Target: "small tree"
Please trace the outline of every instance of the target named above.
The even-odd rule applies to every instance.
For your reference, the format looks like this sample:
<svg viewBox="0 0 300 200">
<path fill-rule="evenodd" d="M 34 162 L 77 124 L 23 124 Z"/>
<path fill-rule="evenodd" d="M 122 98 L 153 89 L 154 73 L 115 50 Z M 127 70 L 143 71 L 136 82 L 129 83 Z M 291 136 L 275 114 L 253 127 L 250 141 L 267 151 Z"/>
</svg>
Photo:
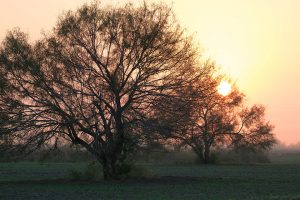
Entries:
<svg viewBox="0 0 300 200">
<path fill-rule="evenodd" d="M 47 143 L 51 144 L 58 138 L 80 145 L 93 154 L 102 165 L 105 179 L 115 179 L 120 177 L 120 173 L 125 172 L 122 168 L 124 161 L 134 145 L 134 138 L 141 134 L 139 124 L 146 119 L 151 110 L 152 106 L 160 96 L 170 97 L 174 94 L 173 90 L 181 87 L 190 81 L 195 74 L 193 68 L 196 52 L 192 47 L 190 39 L 183 36 L 183 32 L 176 22 L 170 9 L 163 5 L 144 5 L 136 8 L 130 5 L 120 8 L 103 8 L 96 4 L 85 5 L 74 12 L 69 12 L 60 18 L 52 34 L 33 44 L 28 43 L 27 36 L 18 30 L 10 32 L 2 44 L 0 51 L 0 66 L 3 76 L 2 78 L 7 86 L 0 98 L 0 108 L 8 117 L 8 122 L 5 126 L 14 142 L 10 149 L 32 151 Z"/>
<path fill-rule="evenodd" d="M 265 150 L 270 148 L 275 141 L 272 131 L 274 127 L 264 120 L 264 107 L 259 105 L 255 105 L 249 108 L 244 105 L 244 96 L 236 87 L 226 96 L 219 94 L 217 88 L 222 78 L 221 76 L 216 76 L 216 69 L 213 64 L 207 63 L 206 69 L 206 73 L 202 73 L 199 82 L 177 92 L 179 98 L 174 98 L 170 100 L 164 99 L 158 103 L 157 120 L 156 126 L 161 127 L 156 131 L 160 132 L 163 137 L 176 139 L 190 146 L 195 152 L 203 163 L 208 163 L 211 161 L 210 157 L 212 147 L 225 148 L 250 148 L 253 150 Z"/>
</svg>

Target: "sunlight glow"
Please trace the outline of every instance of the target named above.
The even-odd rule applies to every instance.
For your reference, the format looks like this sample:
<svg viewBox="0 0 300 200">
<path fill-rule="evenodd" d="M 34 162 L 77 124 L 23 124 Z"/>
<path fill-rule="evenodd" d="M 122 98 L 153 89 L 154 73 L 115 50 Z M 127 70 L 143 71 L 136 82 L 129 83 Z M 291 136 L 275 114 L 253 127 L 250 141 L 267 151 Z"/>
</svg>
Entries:
<svg viewBox="0 0 300 200">
<path fill-rule="evenodd" d="M 224 96 L 228 95 L 231 91 L 231 86 L 228 82 L 223 80 L 219 85 L 217 89 L 218 89 L 218 93 Z"/>
</svg>

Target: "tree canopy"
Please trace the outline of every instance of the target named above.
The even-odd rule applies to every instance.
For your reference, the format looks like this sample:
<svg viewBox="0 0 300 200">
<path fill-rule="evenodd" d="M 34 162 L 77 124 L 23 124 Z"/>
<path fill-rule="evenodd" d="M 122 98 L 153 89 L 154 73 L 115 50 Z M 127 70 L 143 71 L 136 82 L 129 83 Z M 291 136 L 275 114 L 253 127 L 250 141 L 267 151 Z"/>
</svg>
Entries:
<svg viewBox="0 0 300 200">
<path fill-rule="evenodd" d="M 239 91 L 237 87 L 233 87 L 228 95 L 224 95 L 218 92 L 218 86 L 225 77 L 218 74 L 214 63 L 207 62 L 206 73 L 202 74 L 200 79 L 185 89 L 177 92 L 177 98 L 170 99 L 162 97 L 157 104 L 156 111 L 156 119 L 153 123 L 153 131 L 155 131 L 164 138 L 174 139 L 175 142 L 190 146 L 198 156 L 203 163 L 210 163 L 211 148 L 218 148 L 249 149 L 254 151 L 270 149 L 272 145 L 276 142 L 273 133 L 273 127 L 265 118 L 265 110 L 264 106 L 260 105 L 247 106 L 245 100 L 245 95 Z"/>
<path fill-rule="evenodd" d="M 227 96 L 220 96 L 215 90 L 219 80 L 214 77 L 215 66 L 199 62 L 200 55 L 191 38 L 187 36 L 177 22 L 171 9 L 163 4 L 144 4 L 138 8 L 129 4 L 123 7 L 102 7 L 98 2 L 84 5 L 75 11 L 70 11 L 60 17 L 52 32 L 31 44 L 26 34 L 17 29 L 9 32 L 0 47 L 0 123 L 1 137 L 6 145 L 2 149 L 12 152 L 29 153 L 45 145 L 54 146 L 61 140 L 81 146 L 91 153 L 102 164 L 104 179 L 116 179 L 121 177 L 125 169 L 126 159 L 136 145 L 143 145 L 146 137 L 152 141 L 161 137 L 163 131 L 165 137 L 183 141 L 201 154 L 206 147 L 230 139 L 235 146 L 246 145 L 268 147 L 273 143 L 272 128 L 263 118 L 263 107 L 256 106 L 248 109 L 241 108 L 242 95 L 237 91 Z M 150 128 L 153 123 L 157 125 L 156 129 Z M 265 142 L 262 136 L 266 136 Z"/>
<path fill-rule="evenodd" d="M 2 76 L 1 81 L 6 84 L 0 99 L 1 110 L 9 117 L 5 127 L 14 141 L 11 149 L 33 150 L 47 143 L 53 143 L 58 139 L 64 139 L 76 144 L 80 144 L 93 154 L 103 166 L 105 178 L 117 178 L 119 169 L 129 150 L 133 135 L 139 132 L 138 125 L 151 112 L 150 108 L 159 96 L 172 96 L 173 89 L 182 87 L 194 77 L 193 68 L 197 52 L 193 47 L 190 38 L 185 37 L 182 30 L 174 18 L 173 14 L 169 8 L 163 5 L 144 5 L 137 8 L 130 5 L 119 8 L 100 7 L 97 3 L 85 5 L 74 12 L 70 11 L 59 19 L 51 34 L 32 44 L 28 42 L 27 35 L 17 30 L 11 31 L 7 36 L 1 46 L 0 55 L 0 63 Z"/>
</svg>

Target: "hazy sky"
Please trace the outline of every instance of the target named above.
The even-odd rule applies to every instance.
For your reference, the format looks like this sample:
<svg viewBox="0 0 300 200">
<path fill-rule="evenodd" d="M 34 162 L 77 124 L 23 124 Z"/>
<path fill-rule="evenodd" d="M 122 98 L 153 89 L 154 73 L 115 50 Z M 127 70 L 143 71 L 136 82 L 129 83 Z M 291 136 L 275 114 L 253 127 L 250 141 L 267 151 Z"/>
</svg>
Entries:
<svg viewBox="0 0 300 200">
<path fill-rule="evenodd" d="M 261 103 L 267 107 L 267 118 L 276 126 L 275 132 L 278 139 L 288 144 L 300 142 L 300 40 L 300 0 L 182 0 L 164 0 L 168 3 L 173 3 L 173 7 L 179 21 L 195 38 L 204 50 L 205 54 L 216 61 L 224 72 L 229 74 L 237 83 L 241 90 L 246 93 L 251 103 Z M 29 34 L 32 40 L 39 38 L 42 30 L 47 31 L 51 30 L 58 17 L 63 11 L 76 8 L 88 0 L 0 0 L 0 41 L 4 38 L 7 31 L 17 26 Z M 116 4 L 125 1 L 119 0 L 105 0 L 104 3 Z M 141 0 L 127 0 L 127 2 L 141 2 Z"/>
</svg>

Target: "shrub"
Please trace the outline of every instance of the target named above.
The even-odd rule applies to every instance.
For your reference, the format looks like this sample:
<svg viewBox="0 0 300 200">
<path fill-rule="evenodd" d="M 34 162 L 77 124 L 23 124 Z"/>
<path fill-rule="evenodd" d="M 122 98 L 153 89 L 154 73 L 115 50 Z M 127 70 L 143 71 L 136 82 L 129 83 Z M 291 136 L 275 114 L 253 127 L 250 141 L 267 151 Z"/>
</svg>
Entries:
<svg viewBox="0 0 300 200">
<path fill-rule="evenodd" d="M 71 180 L 84 181 L 94 181 L 102 179 L 102 169 L 101 165 L 96 162 L 90 162 L 83 171 L 75 170 L 71 170 L 69 173 L 69 178 L 73 179 Z"/>
</svg>

